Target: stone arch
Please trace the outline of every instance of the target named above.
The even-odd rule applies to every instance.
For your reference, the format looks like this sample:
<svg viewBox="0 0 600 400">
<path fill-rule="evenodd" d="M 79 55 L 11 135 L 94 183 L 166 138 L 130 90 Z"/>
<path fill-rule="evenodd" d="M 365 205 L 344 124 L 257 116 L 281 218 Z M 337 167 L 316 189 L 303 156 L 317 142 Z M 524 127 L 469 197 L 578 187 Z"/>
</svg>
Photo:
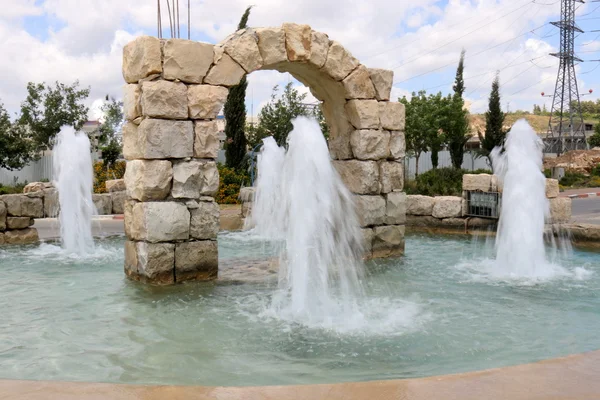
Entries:
<svg viewBox="0 0 600 400">
<path fill-rule="evenodd" d="M 275 70 L 289 73 L 309 88 L 315 97 L 321 101 L 324 115 L 330 127 L 329 147 L 334 164 L 349 189 L 354 193 L 365 240 L 367 257 L 381 257 L 402 254 L 404 250 L 405 196 L 403 192 L 404 138 L 404 105 L 390 101 L 393 72 L 366 68 L 339 43 L 305 25 L 287 23 L 275 28 L 250 28 L 238 31 L 216 45 L 178 39 L 161 40 L 148 36 L 141 36 L 125 46 L 123 51 L 124 109 L 127 122 L 123 130 L 123 152 L 127 162 L 125 180 L 128 196 L 125 206 L 125 272 L 132 278 L 153 283 L 167 284 L 189 280 L 216 279 L 218 272 L 217 234 L 219 227 L 219 209 L 213 198 L 218 189 L 219 179 L 215 161 L 219 147 L 216 118 L 227 97 L 229 87 L 237 85 L 243 76 L 257 70 Z"/>
</svg>

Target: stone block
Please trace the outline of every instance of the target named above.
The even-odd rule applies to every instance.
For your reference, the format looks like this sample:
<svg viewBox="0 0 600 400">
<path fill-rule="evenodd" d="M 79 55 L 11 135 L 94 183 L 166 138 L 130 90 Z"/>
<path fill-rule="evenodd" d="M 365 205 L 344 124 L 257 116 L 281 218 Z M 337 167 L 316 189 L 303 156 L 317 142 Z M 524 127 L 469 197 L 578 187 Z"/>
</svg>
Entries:
<svg viewBox="0 0 600 400">
<path fill-rule="evenodd" d="M 107 192 L 116 192 L 125 191 L 126 189 L 125 180 L 123 179 L 115 179 L 111 180 L 107 180 L 105 183 L 106 188 Z"/>
<path fill-rule="evenodd" d="M 127 198 L 127 192 L 125 191 L 121 191 L 119 192 L 113 192 L 111 193 L 112 203 L 112 214 L 121 215 L 119 214 L 124 214 L 124 209 L 125 201 Z"/>
<path fill-rule="evenodd" d="M 559 193 L 560 193 L 558 180 L 556 179 L 547 178 L 546 180 L 545 189 L 545 193 L 547 198 L 550 199 L 558 197 Z"/>
<path fill-rule="evenodd" d="M 311 55 L 312 31 L 309 25 L 289 23 L 284 23 L 282 27 L 285 33 L 285 40 L 288 60 L 292 62 L 297 61 L 307 61 L 310 59 Z"/>
<path fill-rule="evenodd" d="M 194 130 L 192 121 L 178 121 L 159 119 L 144 119 L 136 130 L 136 137 L 131 136 L 126 139 L 124 135 L 124 146 L 125 158 L 130 159 L 140 158 L 147 159 L 185 158 L 193 156 L 193 152 Z M 138 148 L 132 149 L 133 146 Z"/>
<path fill-rule="evenodd" d="M 388 225 L 398 225 L 405 224 L 406 220 L 407 202 L 407 198 L 406 193 L 402 192 L 391 192 L 386 195 L 386 206 L 385 219 L 384 223 Z"/>
<path fill-rule="evenodd" d="M 175 274 L 177 283 L 190 280 L 207 280 L 216 279 L 218 272 L 218 247 L 216 241 L 206 240 L 208 241 L 196 241 L 180 243 L 176 244 L 175 255 Z"/>
<path fill-rule="evenodd" d="M 261 68 L 263 64 L 262 57 L 259 50 L 257 34 L 251 29 L 245 29 L 237 32 L 226 41 L 224 45 L 224 51 L 248 73 L 252 72 Z"/>
<path fill-rule="evenodd" d="M 136 242 L 130 240 L 126 240 L 124 246 L 124 268 L 125 272 L 128 276 L 135 277 L 138 273 L 137 266 L 138 262 L 137 259 L 137 255 Z"/>
<path fill-rule="evenodd" d="M 422 216 L 431 216 L 435 202 L 435 198 L 434 197 L 419 195 L 407 195 L 407 209 L 406 211 L 407 215 Z"/>
<path fill-rule="evenodd" d="M 326 61 L 322 69 L 325 72 L 335 80 L 337 81 L 341 81 L 349 75 L 359 65 L 359 61 L 348 52 L 341 44 L 336 41 L 331 41 L 328 52 Z"/>
<path fill-rule="evenodd" d="M 368 69 L 375 91 L 375 98 L 380 101 L 390 101 L 390 96 L 391 90 L 393 83 L 393 71 L 389 70 L 373 68 Z"/>
<path fill-rule="evenodd" d="M 92 194 L 92 200 L 96 209 L 98 215 L 111 215 L 112 211 L 112 199 L 110 194 L 106 193 L 106 194 Z"/>
<path fill-rule="evenodd" d="M 356 194 L 379 194 L 380 190 L 379 175 L 379 169 L 377 163 L 373 161 L 345 160 L 334 160 L 333 163 L 342 180 L 350 191 Z"/>
<path fill-rule="evenodd" d="M 133 121 L 134 120 L 142 115 L 141 104 L 141 89 L 140 85 L 136 84 L 125 84 L 123 88 L 123 111 L 125 119 L 129 121 Z"/>
<path fill-rule="evenodd" d="M 375 98 L 375 90 L 368 71 L 363 65 L 360 65 L 342 81 L 345 89 L 345 95 L 346 99 L 371 99 Z"/>
<path fill-rule="evenodd" d="M 10 230 L 23 229 L 27 228 L 32 225 L 33 225 L 33 219 L 29 217 L 7 217 L 6 220 L 6 228 Z"/>
<path fill-rule="evenodd" d="M 125 81 L 129 83 L 136 83 L 140 80 L 154 74 L 160 74 L 162 71 L 162 62 L 161 45 L 159 39 L 149 36 L 144 35 L 137 38 L 123 47 L 123 63 L 122 70 Z"/>
<path fill-rule="evenodd" d="M 143 158 L 143 150 L 139 142 L 138 125 L 128 120 L 123 126 L 122 131 L 123 155 L 126 160 L 138 159 Z"/>
<path fill-rule="evenodd" d="M 163 70 L 163 78 L 169 80 L 178 80 L 188 83 L 201 83 L 203 78 L 205 77 L 213 61 L 214 51 L 214 46 L 211 44 L 176 38 L 165 40 L 163 50 L 164 59 Z"/>
<path fill-rule="evenodd" d="M 314 65 L 318 68 L 322 68 L 326 62 L 330 44 L 330 40 L 328 36 L 324 33 L 312 31 L 311 36 L 311 53 L 309 62 Z"/>
<path fill-rule="evenodd" d="M 187 208 L 184 204 L 176 202 L 142 202 L 133 204 L 131 214 L 129 232 L 132 239 L 154 243 L 161 242 L 166 242 L 189 239 L 190 221 L 190 214 Z M 128 219 L 126 202 L 125 212 L 126 210 L 125 218 Z"/>
<path fill-rule="evenodd" d="M 462 217 L 463 211 L 463 201 L 462 197 L 448 196 L 439 196 L 434 198 L 435 200 L 432 212 L 432 216 L 436 218 L 442 219 L 447 218 L 455 218 Z"/>
<path fill-rule="evenodd" d="M 406 226 L 423 227 L 427 228 L 432 227 L 442 227 L 442 220 L 435 218 L 430 215 L 411 215 L 407 214 L 406 219 Z"/>
<path fill-rule="evenodd" d="M 159 200 L 165 199 L 171 191 L 171 184 L 173 176 L 172 161 L 164 160 L 133 160 L 127 162 L 127 166 L 124 178 L 129 196 L 134 199 L 142 201 Z"/>
<path fill-rule="evenodd" d="M 25 217 L 42 218 L 44 213 L 43 205 L 43 201 L 41 197 L 31 197 L 25 194 L 12 194 L 8 195 L 4 195 L 0 196 L 0 200 L 5 203 L 8 216 L 21 217 L 21 216 Z M 41 194 L 43 197 L 43 191 Z"/>
<path fill-rule="evenodd" d="M 391 131 L 390 134 L 390 159 L 397 160 L 403 160 L 405 156 L 405 151 L 406 145 L 405 140 L 405 136 L 404 132 L 400 131 Z"/>
<path fill-rule="evenodd" d="M 212 67 L 203 82 L 210 85 L 219 85 L 229 87 L 237 85 L 246 73 L 246 71 L 227 54 L 222 54 L 217 62 Z"/>
<path fill-rule="evenodd" d="M 208 202 L 204 201 L 200 201 L 197 208 L 191 210 L 191 216 L 190 237 L 194 239 L 216 239 L 219 231 L 220 213 L 219 205 L 215 201 Z"/>
<path fill-rule="evenodd" d="M 194 160 L 174 163 L 173 168 L 173 181 L 172 196 L 175 198 L 186 198 L 195 199 L 201 196 L 213 196 L 218 191 L 219 179 L 218 170 L 215 161 Z"/>
<path fill-rule="evenodd" d="M 550 207 L 550 218 L 552 223 L 557 224 L 567 223 L 570 221 L 572 212 L 572 199 L 567 197 L 558 197 L 549 199 Z"/>
<path fill-rule="evenodd" d="M 255 30 L 258 40 L 258 46 L 260 54 L 263 60 L 264 66 L 269 66 L 287 61 L 287 53 L 285 43 L 285 31 L 281 28 L 260 28 Z"/>
<path fill-rule="evenodd" d="M 355 195 L 354 200 L 357 214 L 359 221 L 361 227 L 365 227 L 384 224 L 386 216 L 386 200 L 381 196 L 377 195 L 373 196 L 363 195 Z"/>
<path fill-rule="evenodd" d="M 125 234 L 127 238 L 133 238 L 133 231 L 138 228 L 134 228 L 134 222 L 135 224 L 133 213 L 133 208 L 138 202 L 127 197 L 124 202 L 123 208 L 124 220 L 124 228 Z"/>
<path fill-rule="evenodd" d="M 187 104 L 187 89 L 186 85 L 180 82 L 172 82 L 164 80 L 158 80 L 156 81 L 146 81 L 142 83 L 141 103 L 142 115 L 149 117 L 171 119 L 185 119 L 188 117 Z"/>
<path fill-rule="evenodd" d="M 366 258 L 370 258 L 372 254 L 372 245 L 374 234 L 373 228 L 363 228 L 361 230 L 363 241 L 363 248 L 365 255 Z"/>
<path fill-rule="evenodd" d="M 59 199 L 58 193 L 56 189 L 51 188 L 44 190 L 44 217 L 49 218 L 54 218 L 58 216 L 60 208 Z"/>
<path fill-rule="evenodd" d="M 239 231 L 243 229 L 244 223 L 243 218 L 241 214 L 220 214 L 219 221 L 220 231 Z"/>
<path fill-rule="evenodd" d="M 357 129 L 380 129 L 379 108 L 377 100 L 350 100 L 345 105 L 345 110 L 350 123 Z"/>
<path fill-rule="evenodd" d="M 404 131 L 405 127 L 405 108 L 404 104 L 396 102 L 379 102 L 379 114 L 380 121 L 382 128 L 394 131 Z"/>
<path fill-rule="evenodd" d="M 0 200 L 0 231 L 2 231 L 6 230 L 6 226 L 7 210 L 6 206 L 4 202 Z"/>
<path fill-rule="evenodd" d="M 372 248 L 372 253 L 374 258 L 394 257 L 403 255 L 405 248 L 405 225 L 387 225 L 385 226 L 379 226 L 374 228 L 374 234 Z"/>
<path fill-rule="evenodd" d="M 217 157 L 220 146 L 218 134 L 218 126 L 216 120 L 210 121 L 194 121 L 194 131 L 195 135 L 194 140 L 194 157 L 199 158 L 207 158 L 216 159 Z"/>
<path fill-rule="evenodd" d="M 189 117 L 193 119 L 215 119 L 226 101 L 228 94 L 228 89 L 220 86 L 204 85 L 191 85 L 188 89 L 188 99 Z"/>
<path fill-rule="evenodd" d="M 240 189 L 240 192 L 238 197 L 240 201 L 244 203 L 249 202 L 253 202 L 254 200 L 255 192 L 255 188 L 253 187 L 244 187 Z"/>
<path fill-rule="evenodd" d="M 381 189 L 382 193 L 388 193 L 394 191 L 402 191 L 404 187 L 404 165 L 402 161 L 381 161 L 379 167 L 380 165 L 380 173 Z"/>
<path fill-rule="evenodd" d="M 251 215 L 253 206 L 253 204 L 252 202 L 248 202 L 242 204 L 241 214 L 243 218 L 246 218 Z"/>
<path fill-rule="evenodd" d="M 462 189 L 465 191 L 472 191 L 493 192 L 492 175 L 488 174 L 464 174 L 462 181 Z"/>
<path fill-rule="evenodd" d="M 23 193 L 26 194 L 32 194 L 38 192 L 42 192 L 46 189 L 53 188 L 53 184 L 49 182 L 34 182 L 27 184 L 23 189 Z"/>
<path fill-rule="evenodd" d="M 351 134 L 350 141 L 353 154 L 357 159 L 364 160 L 378 160 L 388 158 L 390 154 L 390 132 L 379 130 L 356 130 Z"/>
<path fill-rule="evenodd" d="M 37 243 L 39 240 L 37 229 L 33 228 L 27 228 L 25 229 L 21 229 L 6 231 L 4 234 L 4 240 L 5 244 L 13 244 L 18 245 L 33 244 Z"/>
<path fill-rule="evenodd" d="M 141 241 L 135 244 L 137 267 L 137 272 L 142 278 L 142 280 L 152 283 L 163 284 L 171 284 L 175 283 L 174 267 L 175 263 L 175 244 L 171 243 L 150 243 Z"/>
</svg>

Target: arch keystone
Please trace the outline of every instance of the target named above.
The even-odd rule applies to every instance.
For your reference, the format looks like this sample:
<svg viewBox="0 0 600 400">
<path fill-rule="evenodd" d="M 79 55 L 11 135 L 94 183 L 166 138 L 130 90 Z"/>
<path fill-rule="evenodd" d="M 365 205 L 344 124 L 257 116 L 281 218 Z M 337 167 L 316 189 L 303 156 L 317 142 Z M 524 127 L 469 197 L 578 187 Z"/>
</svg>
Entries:
<svg viewBox="0 0 600 400">
<path fill-rule="evenodd" d="M 312 31 L 309 25 L 303 25 L 292 23 L 284 23 L 282 26 L 285 33 L 285 41 L 287 53 L 287 57 L 289 61 L 307 61 L 310 59 L 311 55 Z"/>
<path fill-rule="evenodd" d="M 258 43 L 259 51 L 263 59 L 264 67 L 266 67 L 288 61 L 285 40 L 285 31 L 281 28 L 257 28 L 256 32 L 258 39 Z"/>
</svg>

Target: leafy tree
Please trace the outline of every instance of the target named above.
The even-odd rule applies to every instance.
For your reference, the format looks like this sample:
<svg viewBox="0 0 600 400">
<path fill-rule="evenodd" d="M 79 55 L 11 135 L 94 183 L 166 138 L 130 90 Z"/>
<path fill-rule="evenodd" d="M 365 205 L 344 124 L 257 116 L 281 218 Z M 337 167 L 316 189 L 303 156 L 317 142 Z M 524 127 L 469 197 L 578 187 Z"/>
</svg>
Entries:
<svg viewBox="0 0 600 400">
<path fill-rule="evenodd" d="M 445 112 L 445 119 L 443 129 L 450 153 L 453 166 L 459 170 L 462 166 L 464 155 L 464 148 L 469 138 L 469 126 L 468 113 L 464 108 L 464 101 L 462 97 L 465 89 L 463 76 L 465 51 L 462 50 L 456 74 L 455 83 L 453 87 L 454 91 L 454 95 L 446 99 L 447 108 Z"/>
<path fill-rule="evenodd" d="M 596 147 L 600 147 L 600 122 L 596 124 L 594 130 L 594 134 L 588 138 L 588 143 L 590 148 Z"/>
<path fill-rule="evenodd" d="M 428 137 L 431 133 L 431 115 L 429 114 L 428 101 L 425 90 L 417 93 L 413 92 L 410 101 L 405 96 L 397 100 L 405 105 L 405 134 L 406 150 L 410 153 L 414 154 L 416 161 L 416 177 L 419 173 L 418 167 L 421 154 L 427 151 L 429 145 L 428 141 Z"/>
<path fill-rule="evenodd" d="M 455 82 L 453 86 L 453 90 L 456 95 L 462 98 L 465 89 L 463 76 L 464 72 L 464 66 L 465 50 L 463 49 L 461 53 L 455 79 Z"/>
<path fill-rule="evenodd" d="M 431 155 L 432 168 L 436 169 L 439 164 L 439 152 L 447 139 L 446 134 L 444 129 L 449 123 L 451 99 L 442 96 L 441 92 L 439 92 L 435 95 L 431 94 L 427 99 L 426 108 L 429 118 L 429 127 L 427 130 L 427 141 Z"/>
<path fill-rule="evenodd" d="M 479 157 L 487 157 L 489 165 L 491 165 L 490 152 L 496 147 L 503 146 L 507 132 L 503 129 L 505 115 L 501 109 L 501 100 L 499 90 L 499 77 L 497 75 L 492 84 L 492 88 L 489 100 L 488 110 L 485 114 L 486 120 L 485 137 L 478 131 L 481 147 L 478 153 Z"/>
<path fill-rule="evenodd" d="M 102 153 L 103 162 L 106 167 L 112 166 L 118 159 L 121 153 L 122 144 L 121 143 L 121 132 L 124 121 L 123 105 L 123 101 L 118 101 L 107 95 L 104 103 L 101 109 L 103 113 L 103 121 L 99 128 L 98 145 Z"/>
<path fill-rule="evenodd" d="M 226 122 L 225 132 L 227 139 L 225 147 L 226 157 L 226 165 L 237 170 L 242 170 L 247 150 L 247 142 L 245 133 L 246 117 L 246 111 L 245 100 L 247 85 L 248 85 L 246 76 L 243 76 L 239 84 L 230 88 L 227 100 L 224 106 L 224 115 Z M 244 13 L 238 25 L 238 30 L 246 28 L 248 19 L 252 6 L 248 6 Z"/>
<path fill-rule="evenodd" d="M 13 123 L 10 118 L 8 112 L 0 102 L 0 167 L 12 170 L 23 168 L 31 160 L 32 148 L 32 143 L 24 126 L 17 123 Z"/>
</svg>

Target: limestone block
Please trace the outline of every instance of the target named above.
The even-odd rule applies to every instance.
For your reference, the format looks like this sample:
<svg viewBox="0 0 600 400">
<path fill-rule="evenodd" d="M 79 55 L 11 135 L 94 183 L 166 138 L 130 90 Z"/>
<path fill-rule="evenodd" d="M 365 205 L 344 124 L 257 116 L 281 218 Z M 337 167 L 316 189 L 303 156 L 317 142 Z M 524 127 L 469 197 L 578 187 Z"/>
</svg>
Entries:
<svg viewBox="0 0 600 400">
<path fill-rule="evenodd" d="M 173 80 L 178 80 L 188 83 L 201 83 L 203 78 L 207 73 L 213 61 L 213 45 L 211 44 L 176 38 L 165 40 L 163 50 L 164 56 L 163 75 L 164 79 Z"/>
<path fill-rule="evenodd" d="M 193 119 L 215 119 L 226 101 L 228 94 L 228 89 L 220 86 L 204 85 L 191 85 L 188 89 L 188 98 L 189 116 Z"/>
<path fill-rule="evenodd" d="M 2 245 L 6 243 L 5 241 L 5 237 L 4 233 L 0 231 L 0 245 Z"/>
<path fill-rule="evenodd" d="M 53 184 L 49 182 L 34 182 L 27 184 L 23 189 L 23 193 L 26 194 L 31 194 L 37 192 L 43 192 L 43 190 L 49 188 L 53 188 Z"/>
<path fill-rule="evenodd" d="M 218 135 L 218 126 L 216 120 L 210 121 L 194 121 L 194 131 L 195 135 L 194 140 L 194 157 L 199 158 L 211 158 L 216 160 L 220 146 Z"/>
<path fill-rule="evenodd" d="M 311 52 L 312 32 L 310 26 L 305 24 L 283 23 L 283 29 L 285 33 L 285 40 L 288 60 L 292 62 L 295 61 L 308 61 L 311 56 Z"/>
<path fill-rule="evenodd" d="M 380 125 L 378 101 L 374 100 L 350 100 L 345 105 L 347 116 L 351 124 L 357 129 L 379 129 Z"/>
<path fill-rule="evenodd" d="M 96 209 L 98 215 L 111 215 L 112 211 L 112 199 L 110 194 L 106 193 L 106 194 L 92 194 L 92 200 Z"/>
<path fill-rule="evenodd" d="M 385 219 L 384 223 L 388 225 L 394 225 L 405 224 L 406 220 L 407 202 L 407 198 L 406 193 L 402 192 L 391 192 L 386 195 L 386 206 Z"/>
<path fill-rule="evenodd" d="M 21 245 L 38 243 L 39 239 L 37 229 L 33 228 L 27 228 L 25 229 L 12 230 L 4 232 L 4 240 L 5 244 L 17 244 Z"/>
<path fill-rule="evenodd" d="M 125 84 L 123 88 L 123 111 L 125 119 L 129 121 L 132 121 L 142 115 L 141 106 L 141 89 L 140 85 L 136 84 Z"/>
<path fill-rule="evenodd" d="M 356 158 L 362 160 L 378 160 L 387 158 L 390 154 L 390 132 L 379 130 L 354 130 L 351 135 L 350 141 L 353 153 Z"/>
<path fill-rule="evenodd" d="M 318 68 L 322 68 L 326 62 L 330 44 L 330 40 L 328 36 L 324 33 L 318 32 L 313 31 L 311 35 L 311 53 L 309 62 L 314 65 Z"/>
<path fill-rule="evenodd" d="M 216 239 L 219 231 L 220 213 L 219 205 L 215 201 L 208 202 L 202 201 L 198 203 L 199 207 L 191 210 L 191 218 L 190 237 L 194 239 Z"/>
<path fill-rule="evenodd" d="M 194 134 L 192 121 L 178 121 L 158 119 L 144 119 L 136 130 L 136 138 L 131 137 L 123 140 L 132 142 L 129 146 L 138 145 L 137 149 L 131 152 L 135 154 L 126 153 L 126 159 L 138 158 L 151 159 L 180 158 L 184 158 L 193 156 L 193 146 Z M 132 155 L 139 155 L 139 157 L 132 157 Z M 127 148 L 125 144 L 123 148 Z"/>
<path fill-rule="evenodd" d="M 145 78 L 153 74 L 160 74 L 162 71 L 162 62 L 161 45 L 159 39 L 149 36 L 140 36 L 123 47 L 123 63 L 122 70 L 125 81 L 129 83 L 136 83 L 141 79 Z"/>
<path fill-rule="evenodd" d="M 427 228 L 434 227 L 442 227 L 442 220 L 435 218 L 430 215 L 413 215 L 407 214 L 406 219 L 406 225 L 408 226 L 423 227 Z"/>
<path fill-rule="evenodd" d="M 492 175 L 488 174 L 464 174 L 462 181 L 462 189 L 466 191 L 473 191 L 492 192 Z"/>
<path fill-rule="evenodd" d="M 431 216 L 432 214 L 435 201 L 434 197 L 419 195 L 407 195 L 407 215 L 424 216 Z"/>
<path fill-rule="evenodd" d="M 6 226 L 7 210 L 6 206 L 4 202 L 0 200 L 0 231 L 2 231 L 6 230 Z"/>
<path fill-rule="evenodd" d="M 125 234 L 127 238 L 133 238 L 133 232 L 136 228 L 134 227 L 135 223 L 133 213 L 133 208 L 138 202 L 127 197 L 124 202 L 124 207 L 123 211 L 124 217 L 124 228 Z"/>
<path fill-rule="evenodd" d="M 122 130 L 123 153 L 124 159 L 129 160 L 143 158 L 143 154 L 141 146 L 139 142 L 138 125 L 135 124 L 129 121 L 124 123 Z"/>
<path fill-rule="evenodd" d="M 453 218 L 462 217 L 463 209 L 463 201 L 462 197 L 448 196 L 439 196 L 434 198 L 435 200 L 432 212 L 433 217 L 442 219 L 445 218 Z"/>
<path fill-rule="evenodd" d="M 4 195 L 0 196 L 0 200 L 5 203 L 8 216 L 21 217 L 21 216 L 26 217 L 43 218 L 43 200 L 39 197 L 33 197 L 23 194 L 11 194 L 9 195 Z"/>
<path fill-rule="evenodd" d="M 380 101 L 386 101 L 390 100 L 390 96 L 391 90 L 393 83 L 393 71 L 389 70 L 373 68 L 369 68 L 368 70 L 375 89 L 375 98 Z"/>
<path fill-rule="evenodd" d="M 403 162 L 393 161 L 381 161 L 380 164 L 380 169 L 381 189 L 382 193 L 388 193 L 394 191 L 399 191 L 403 190 L 404 186 L 404 167 Z"/>
<path fill-rule="evenodd" d="M 126 190 L 125 180 L 123 179 L 114 179 L 112 180 L 108 180 L 105 182 L 106 190 L 109 192 L 118 192 Z"/>
<path fill-rule="evenodd" d="M 187 208 L 184 204 L 176 202 L 140 202 L 133 205 L 129 230 L 130 235 L 132 239 L 148 241 L 152 243 L 185 240 L 189 239 L 190 218 L 190 214 Z"/>
<path fill-rule="evenodd" d="M 172 82 L 164 80 L 146 81 L 142 83 L 141 106 L 143 116 L 170 119 L 186 119 L 188 115 L 187 108 L 187 89 L 186 85 L 180 82 Z"/>
<path fill-rule="evenodd" d="M 375 90 L 368 71 L 366 67 L 362 65 L 360 65 L 342 81 L 345 89 L 345 95 L 346 99 L 371 99 L 375 98 Z"/>
<path fill-rule="evenodd" d="M 404 235 L 405 237 L 405 225 L 388 225 L 386 226 L 379 226 L 374 228 L 374 234 L 372 248 L 373 258 L 392 257 L 399 256 L 404 254 L 405 244 Z"/>
<path fill-rule="evenodd" d="M 173 175 L 173 171 L 171 162 L 167 160 L 133 160 L 127 162 L 127 166 L 124 178 L 129 197 L 140 201 L 161 200 L 165 199 L 168 195 L 171 189 L 171 184 Z"/>
<path fill-rule="evenodd" d="M 345 160 L 334 160 L 333 163 L 342 180 L 350 191 L 356 194 L 378 194 L 380 190 L 379 179 L 379 169 L 377 163 L 373 161 Z"/>
<path fill-rule="evenodd" d="M 326 61 L 322 69 L 325 72 L 335 80 L 341 81 L 345 78 L 359 65 L 359 61 L 355 58 L 339 43 L 335 41 L 331 41 L 328 52 Z"/>
<path fill-rule="evenodd" d="M 360 226 L 363 227 L 378 225 L 382 225 L 384 223 L 386 215 L 386 200 L 381 196 L 377 195 L 373 196 L 361 195 L 355 195 L 354 198 L 357 215 L 359 219 Z"/>
<path fill-rule="evenodd" d="M 198 241 L 178 243 L 175 250 L 175 274 L 177 283 L 189 280 L 205 280 L 216 279 L 218 272 L 218 247 L 216 241 L 206 240 L 208 241 Z"/>
<path fill-rule="evenodd" d="M 33 219 L 29 217 L 7 217 L 6 220 L 6 228 L 11 230 L 28 228 L 29 226 L 33 225 Z"/>
<path fill-rule="evenodd" d="M 402 160 L 405 156 L 405 151 L 406 145 L 405 140 L 405 136 L 404 132 L 400 131 L 391 131 L 390 134 L 390 158 L 394 160 Z"/>
<path fill-rule="evenodd" d="M 173 181 L 172 196 L 175 198 L 189 198 L 194 199 L 203 196 L 212 196 L 218 191 L 219 179 L 218 170 L 215 161 L 194 160 L 174 163 L 173 168 Z"/>
<path fill-rule="evenodd" d="M 260 54 L 263 60 L 264 65 L 268 66 L 287 61 L 287 53 L 285 43 L 285 31 L 280 28 L 260 28 L 255 31 L 258 38 L 258 46 Z"/>
<path fill-rule="evenodd" d="M 248 73 L 252 72 L 261 68 L 263 64 L 263 62 L 258 45 L 258 38 L 253 29 L 246 29 L 237 32 L 228 40 L 224 43 L 224 51 Z"/>
<path fill-rule="evenodd" d="M 54 218 L 58 216 L 60 208 L 59 199 L 58 193 L 56 189 L 51 188 L 44 190 L 44 217 L 49 218 Z"/>
<path fill-rule="evenodd" d="M 558 197 L 560 191 L 559 188 L 559 183 L 557 179 L 546 178 L 546 182 L 545 187 L 545 191 L 546 197 L 550 199 Z"/>
<path fill-rule="evenodd" d="M 253 203 L 251 202 L 246 202 L 248 203 L 243 203 L 242 206 L 241 214 L 243 218 L 246 218 L 251 215 L 253 206 Z"/>
<path fill-rule="evenodd" d="M 137 256 L 136 242 L 130 240 L 126 240 L 124 246 L 124 267 L 125 273 L 129 276 L 135 277 L 138 273 L 137 267 L 138 263 Z"/>
<path fill-rule="evenodd" d="M 244 187 L 240 189 L 239 200 L 243 202 L 244 203 L 249 202 L 253 202 L 254 200 L 255 192 L 255 188 L 253 187 Z"/>
<path fill-rule="evenodd" d="M 382 128 L 395 131 L 404 131 L 405 127 L 405 108 L 404 104 L 396 102 L 379 102 L 380 121 Z"/>
<path fill-rule="evenodd" d="M 170 284 L 174 283 L 175 248 L 175 244 L 171 243 L 150 243 L 141 241 L 136 243 L 136 250 L 137 272 L 148 280 L 154 283 Z"/>
<path fill-rule="evenodd" d="M 124 214 L 124 207 L 125 201 L 127 197 L 127 192 L 125 191 L 122 191 L 118 192 L 113 192 L 111 193 L 112 203 L 112 214 L 117 214 L 115 215 Z"/>
<path fill-rule="evenodd" d="M 213 65 L 208 74 L 204 79 L 204 84 L 216 85 L 220 85 L 229 87 L 237 85 L 246 73 L 246 71 L 227 54 L 223 54 L 217 62 Z"/>
<path fill-rule="evenodd" d="M 550 207 L 550 216 L 551 222 L 556 224 L 567 223 L 570 221 L 572 212 L 572 199 L 567 197 L 558 197 L 549 199 Z"/>
<path fill-rule="evenodd" d="M 372 245 L 374 234 L 373 228 L 365 228 L 361 229 L 363 240 L 363 249 L 367 258 L 371 258 L 372 249 Z"/>
</svg>

